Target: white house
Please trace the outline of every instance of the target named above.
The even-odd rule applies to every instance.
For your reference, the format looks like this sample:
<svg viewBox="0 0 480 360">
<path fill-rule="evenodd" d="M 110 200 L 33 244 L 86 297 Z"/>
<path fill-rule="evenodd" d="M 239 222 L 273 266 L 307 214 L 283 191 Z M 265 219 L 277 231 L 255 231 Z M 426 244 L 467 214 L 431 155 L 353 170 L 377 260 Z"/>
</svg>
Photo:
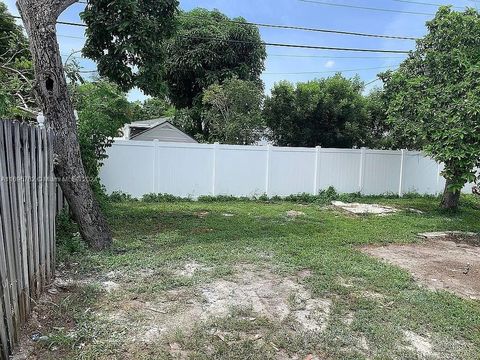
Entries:
<svg viewBox="0 0 480 360">
<path fill-rule="evenodd" d="M 125 125 L 124 130 L 123 128 L 124 139 L 140 141 L 150 141 L 157 140 L 163 142 L 197 143 L 197 141 L 173 125 L 170 121 L 171 118 L 162 118 L 140 121 L 135 122 Z"/>
</svg>

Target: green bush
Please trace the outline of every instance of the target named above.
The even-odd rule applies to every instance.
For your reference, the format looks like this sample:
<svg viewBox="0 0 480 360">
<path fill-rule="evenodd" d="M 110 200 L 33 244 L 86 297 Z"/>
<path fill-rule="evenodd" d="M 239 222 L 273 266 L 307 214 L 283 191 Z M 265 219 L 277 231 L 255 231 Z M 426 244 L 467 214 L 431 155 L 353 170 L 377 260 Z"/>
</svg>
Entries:
<svg viewBox="0 0 480 360">
<path fill-rule="evenodd" d="M 140 201 L 149 203 L 162 202 L 168 202 L 187 201 L 192 201 L 192 199 L 191 198 L 187 198 L 179 197 L 169 194 L 160 194 L 151 193 L 149 194 L 145 194 Z"/>
<path fill-rule="evenodd" d="M 113 191 L 108 197 L 109 201 L 115 203 L 129 201 L 133 201 L 137 199 L 133 198 L 132 197 L 130 194 L 125 193 L 121 191 Z"/>
<path fill-rule="evenodd" d="M 67 210 L 63 210 L 57 215 L 56 222 L 56 238 L 58 254 L 58 258 L 61 261 L 67 259 L 70 255 L 78 253 L 83 253 L 86 249 L 86 245 L 84 241 L 82 241 L 81 237 L 78 231 L 78 227 L 76 223 L 71 219 L 70 215 Z"/>
<path fill-rule="evenodd" d="M 240 197 L 236 197 L 231 195 L 221 195 L 213 196 L 211 195 L 199 196 L 196 200 L 200 202 L 224 202 L 247 201 L 270 202 L 278 202 L 283 201 L 297 203 L 326 205 L 333 201 L 353 202 L 358 201 L 363 198 L 376 199 L 387 199 L 398 198 L 398 194 L 388 193 L 380 195 L 363 195 L 359 193 L 338 193 L 333 186 L 328 188 L 321 191 L 316 195 L 306 193 L 294 194 L 283 197 L 277 195 L 269 197 L 265 194 L 257 196 L 249 197 L 244 196 Z M 141 199 L 142 202 L 149 203 L 160 203 L 189 202 L 194 201 L 194 199 L 187 197 L 180 197 L 164 193 L 150 193 L 144 195 Z M 130 195 L 120 191 L 115 191 L 108 197 L 108 201 L 118 203 L 116 202 L 138 201 Z M 438 195 L 421 195 L 417 193 L 408 193 L 403 196 L 405 198 L 438 198 Z"/>
</svg>

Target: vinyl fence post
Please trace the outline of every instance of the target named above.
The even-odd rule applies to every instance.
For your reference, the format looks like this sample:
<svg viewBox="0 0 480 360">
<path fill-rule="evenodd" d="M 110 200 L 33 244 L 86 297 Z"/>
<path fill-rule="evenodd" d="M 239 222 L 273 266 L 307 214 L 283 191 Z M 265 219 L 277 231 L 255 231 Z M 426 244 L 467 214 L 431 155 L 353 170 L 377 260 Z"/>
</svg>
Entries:
<svg viewBox="0 0 480 360">
<path fill-rule="evenodd" d="M 320 156 L 321 146 L 316 146 L 315 151 L 315 155 L 314 174 L 314 182 L 313 195 L 318 195 L 319 189 L 319 175 L 318 177 L 319 166 Z"/>
<path fill-rule="evenodd" d="M 403 148 L 401 151 L 400 176 L 399 181 L 399 183 L 398 196 L 401 197 L 403 196 L 403 187 L 404 169 L 405 155 L 405 151 Z"/>
<path fill-rule="evenodd" d="M 265 194 L 268 196 L 266 197 L 270 197 L 270 163 L 272 147 L 269 143 L 266 148 L 267 153 L 266 160 L 266 169 L 265 188 Z"/>
<path fill-rule="evenodd" d="M 219 142 L 215 142 L 213 146 L 213 162 L 212 181 L 212 196 L 215 196 L 216 194 L 216 174 L 217 158 L 217 154 Z"/>
<path fill-rule="evenodd" d="M 158 165 L 159 159 L 159 140 L 154 138 L 153 143 L 153 149 L 154 153 L 153 160 L 153 191 L 154 195 L 159 193 L 158 179 L 158 175 L 159 163 Z"/>
<path fill-rule="evenodd" d="M 361 193 L 363 190 L 364 185 L 365 165 L 366 151 L 366 147 L 362 147 L 361 150 L 360 155 L 360 159 L 359 178 L 359 192 Z"/>
</svg>

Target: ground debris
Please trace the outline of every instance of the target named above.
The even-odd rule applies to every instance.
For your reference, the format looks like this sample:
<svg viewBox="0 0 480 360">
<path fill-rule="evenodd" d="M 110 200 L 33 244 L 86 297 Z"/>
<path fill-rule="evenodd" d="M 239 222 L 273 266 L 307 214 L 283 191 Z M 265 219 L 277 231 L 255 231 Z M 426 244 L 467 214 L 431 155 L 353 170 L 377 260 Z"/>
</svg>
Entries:
<svg viewBox="0 0 480 360">
<path fill-rule="evenodd" d="M 404 331 L 404 335 L 407 340 L 407 341 L 412 345 L 408 347 L 425 357 L 434 355 L 433 354 L 432 347 L 431 343 L 427 337 L 421 336 L 411 331 Z"/>
<path fill-rule="evenodd" d="M 339 201 L 332 201 L 332 205 L 350 213 L 355 214 L 375 214 L 380 216 L 395 213 L 399 211 L 399 210 L 392 207 L 376 204 L 347 203 Z"/>
<path fill-rule="evenodd" d="M 296 218 L 300 216 L 304 216 L 306 214 L 303 212 L 294 210 L 290 210 L 286 212 L 286 216 L 290 218 Z"/>
</svg>

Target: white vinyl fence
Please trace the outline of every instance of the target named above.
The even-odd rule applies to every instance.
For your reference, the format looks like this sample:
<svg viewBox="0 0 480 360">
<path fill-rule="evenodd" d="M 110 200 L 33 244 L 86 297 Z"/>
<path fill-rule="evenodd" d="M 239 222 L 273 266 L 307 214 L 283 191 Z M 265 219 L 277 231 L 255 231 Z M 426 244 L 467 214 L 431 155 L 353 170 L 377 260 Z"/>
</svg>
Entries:
<svg viewBox="0 0 480 360">
<path fill-rule="evenodd" d="M 345 193 L 361 192 L 366 195 L 392 193 L 402 195 L 409 192 L 415 192 L 421 194 L 436 194 L 442 192 L 445 182 L 441 174 L 442 166 L 418 152 L 357 149 L 296 148 L 265 146 L 246 146 L 211 144 L 197 144 L 118 140 L 108 150 L 108 156 L 101 171 L 101 179 L 108 192 L 121 191 L 138 198 L 148 193 L 168 193 L 176 196 L 196 198 L 203 195 L 230 195 L 234 196 L 275 195 L 284 196 L 301 193 L 317 194 L 321 190 L 333 186 L 338 192 Z M 470 191 L 472 186 L 468 186 L 464 191 Z"/>
</svg>

